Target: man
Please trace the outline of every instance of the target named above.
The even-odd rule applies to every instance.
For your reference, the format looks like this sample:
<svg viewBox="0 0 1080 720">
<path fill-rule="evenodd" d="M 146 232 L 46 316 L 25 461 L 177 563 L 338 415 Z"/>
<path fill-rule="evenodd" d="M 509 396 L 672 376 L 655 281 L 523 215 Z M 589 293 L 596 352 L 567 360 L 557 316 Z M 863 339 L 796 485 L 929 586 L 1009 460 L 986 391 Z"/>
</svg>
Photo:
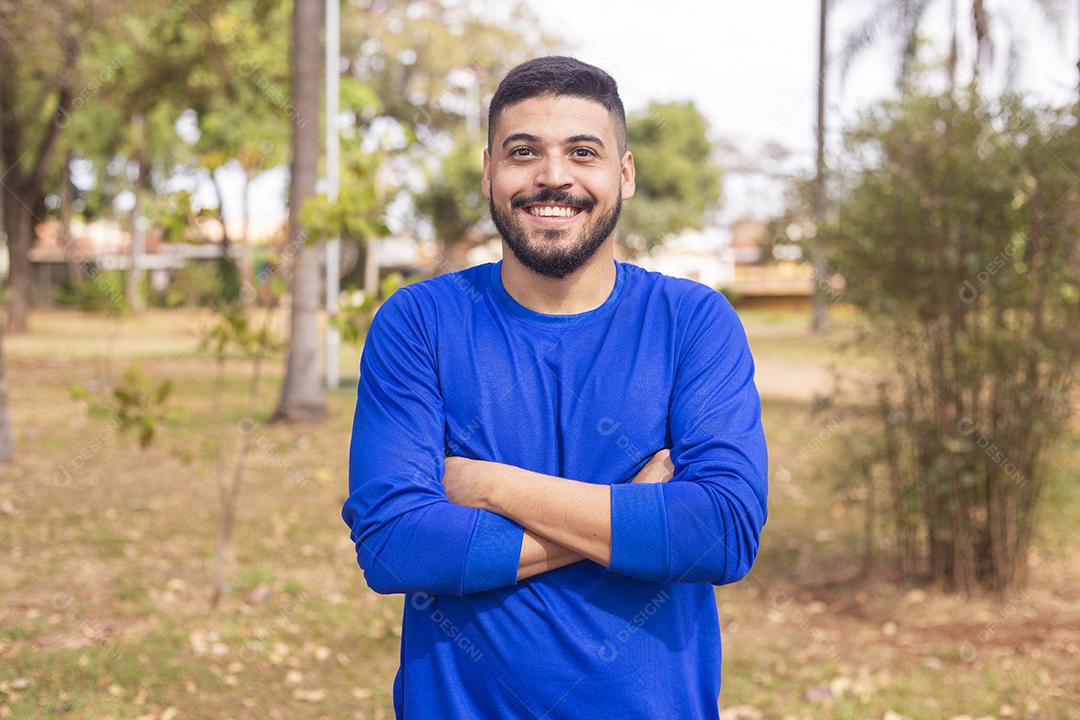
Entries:
<svg viewBox="0 0 1080 720">
<path fill-rule="evenodd" d="M 519 65 L 504 78 L 491 101 L 482 186 L 503 243 L 503 259 L 405 286 L 389 296 L 374 318 L 363 352 L 350 455 L 350 495 L 342 508 L 368 585 L 378 593 L 405 593 L 400 665 L 392 691 L 397 718 L 717 718 L 721 663 L 720 637 L 713 586 L 737 581 L 751 569 L 766 516 L 767 458 L 752 359 L 740 320 L 721 293 L 693 281 L 664 276 L 614 259 L 614 233 L 622 202 L 634 194 L 635 167 L 627 145 L 624 110 L 614 80 L 600 69 L 567 57 L 544 57 Z"/>
</svg>

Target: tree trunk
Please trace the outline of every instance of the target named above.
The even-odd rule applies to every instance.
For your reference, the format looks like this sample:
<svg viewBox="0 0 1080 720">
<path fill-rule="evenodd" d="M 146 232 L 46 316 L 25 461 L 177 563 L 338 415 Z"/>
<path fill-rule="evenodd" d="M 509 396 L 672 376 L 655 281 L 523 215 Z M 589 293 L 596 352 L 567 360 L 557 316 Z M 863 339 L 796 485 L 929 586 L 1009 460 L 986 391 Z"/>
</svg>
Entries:
<svg viewBox="0 0 1080 720">
<path fill-rule="evenodd" d="M 8 406 L 8 392 L 6 378 L 6 359 L 3 352 L 4 330 L 0 323 L 0 463 L 10 462 L 14 455 L 15 449 L 13 433 Z"/>
<path fill-rule="evenodd" d="M 10 288 L 8 307 L 8 331 L 12 333 L 25 333 L 28 329 L 28 317 L 30 308 L 31 268 L 29 257 L 29 251 L 32 245 L 33 217 L 28 202 L 29 198 L 23 198 L 15 191 L 5 186 L 3 192 L 5 205 L 4 218 L 9 256 L 9 270 L 8 281 Z"/>
<path fill-rule="evenodd" d="M 80 259 L 74 246 L 71 226 L 74 197 L 74 189 L 71 179 L 70 168 L 73 161 L 73 154 L 70 150 L 66 155 L 62 169 L 61 180 L 60 216 L 61 226 L 61 241 L 72 287 L 78 290 L 84 286 L 84 276 Z"/>
<path fill-rule="evenodd" d="M 816 152 L 816 173 L 813 192 L 813 213 L 818 231 L 811 251 L 814 285 L 812 300 L 812 330 L 819 333 L 827 330 L 829 325 L 827 292 L 828 288 L 828 280 L 824 249 L 820 247 L 820 230 L 825 220 L 825 116 L 827 65 L 827 36 L 828 0 L 819 0 L 819 43 L 818 54 Z"/>
<path fill-rule="evenodd" d="M 366 293 L 378 293 L 379 289 L 379 282 L 380 268 L 378 256 L 378 248 L 379 238 L 372 236 L 365 239 L 364 268 L 364 279 L 363 286 Z"/>
<path fill-rule="evenodd" d="M 245 168 L 243 172 L 242 199 L 242 235 L 238 241 L 239 248 L 240 296 L 245 309 L 249 310 L 254 306 L 256 297 L 256 288 L 251 254 L 250 239 L 250 207 L 249 188 L 250 178 L 249 171 Z"/>
<path fill-rule="evenodd" d="M 31 285 L 31 269 L 28 255 L 34 239 L 34 209 L 43 203 L 42 185 L 45 169 L 53 151 L 59 133 L 64 126 L 74 98 L 72 90 L 66 83 L 56 89 L 56 104 L 40 139 L 33 144 L 23 136 L 27 125 L 25 119 L 16 115 L 16 88 L 14 80 L 8 73 L 0 73 L 0 138 L 4 177 L 0 189 L 9 256 L 9 283 L 11 292 L 8 308 L 8 332 L 21 333 L 28 329 Z M 60 39 L 65 77 L 72 77 L 81 50 L 76 37 L 68 36 Z M 4 45 L 0 42 L 0 56 L 5 68 L 14 61 L 4 50 Z M 22 164 L 23 157 L 31 156 L 29 163 Z"/>
<path fill-rule="evenodd" d="M 956 84 L 956 76 L 958 64 L 958 0 L 950 0 L 950 7 L 949 11 L 950 23 L 950 40 L 949 53 L 947 61 L 947 79 L 950 96 L 954 92 Z"/>
<path fill-rule="evenodd" d="M 7 463 L 13 458 L 15 449 L 14 440 L 8 405 L 8 396 L 6 380 L 6 359 L 3 352 L 4 330 L 3 323 L 0 323 L 0 463 Z M 0 230 L 6 231 L 6 221 L 7 215 L 5 209 L 6 195 L 0 195 Z M 3 150 L 3 123 L 0 121 L 0 167 L 6 167 Z"/>
<path fill-rule="evenodd" d="M 439 254 L 435 271 L 438 275 L 460 270 L 468 267 L 468 253 L 472 243 L 470 237 L 466 235 L 444 238 L 440 244 Z"/>
<path fill-rule="evenodd" d="M 973 0 L 972 7 L 972 19 L 976 45 L 976 51 L 973 66 L 973 80 L 978 82 L 980 67 L 989 57 L 989 17 L 984 0 Z"/>
<path fill-rule="evenodd" d="M 293 115 L 293 141 L 288 230 L 288 251 L 293 256 L 289 344 L 286 361 L 286 372 L 281 396 L 274 418 L 289 420 L 304 420 L 325 416 L 326 408 L 320 372 L 318 323 L 321 249 L 306 243 L 300 224 L 300 212 L 305 202 L 315 194 L 320 146 L 319 141 L 319 109 L 321 72 L 322 4 L 319 0 L 296 0 L 293 15 L 293 101 L 297 111 Z"/>
<path fill-rule="evenodd" d="M 269 329 L 273 309 L 269 305 L 266 309 L 258 346 L 252 361 L 252 376 L 246 421 L 242 426 L 242 431 L 235 469 L 231 481 L 227 482 L 223 472 L 219 476 L 219 495 L 221 506 L 221 520 L 219 528 L 218 544 L 214 563 L 212 605 L 217 606 L 225 591 L 224 566 L 235 524 L 238 496 L 243 478 L 252 435 L 258 425 L 255 419 L 258 404 L 263 360 L 266 353 Z"/>
<path fill-rule="evenodd" d="M 217 200 L 219 212 L 219 223 L 222 231 L 221 254 L 222 259 L 226 261 L 231 260 L 231 246 L 232 240 L 229 234 L 224 214 L 224 195 L 222 187 L 216 175 L 217 167 L 209 172 L 212 185 L 214 189 Z"/>
<path fill-rule="evenodd" d="M 219 168 L 214 168 L 209 172 L 211 183 L 217 197 L 219 213 L 219 224 L 221 228 L 222 235 L 218 268 L 222 291 L 221 301 L 231 303 L 244 294 L 242 279 L 238 277 L 238 268 L 233 258 L 232 245 L 232 239 L 229 233 L 224 214 L 224 193 L 216 173 Z"/>
<path fill-rule="evenodd" d="M 135 315 L 139 314 L 144 310 L 144 306 L 141 289 L 141 278 L 140 259 L 144 253 L 145 240 L 144 231 L 144 224 L 142 220 L 142 196 L 141 183 L 137 183 L 134 192 L 135 203 L 132 209 L 129 250 L 129 263 L 125 278 L 125 297 L 127 306 L 131 313 Z"/>
</svg>

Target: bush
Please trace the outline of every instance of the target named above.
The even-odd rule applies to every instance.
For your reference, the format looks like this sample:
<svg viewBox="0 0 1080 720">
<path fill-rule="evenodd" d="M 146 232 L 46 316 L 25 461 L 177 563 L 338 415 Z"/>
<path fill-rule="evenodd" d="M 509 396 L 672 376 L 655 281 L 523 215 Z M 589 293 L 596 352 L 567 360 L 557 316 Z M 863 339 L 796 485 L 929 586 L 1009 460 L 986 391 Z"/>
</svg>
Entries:
<svg viewBox="0 0 1080 720">
<path fill-rule="evenodd" d="M 357 290 L 343 290 L 339 299 L 338 313 L 331 321 L 338 330 L 344 343 L 361 343 L 364 339 L 372 321 L 381 303 L 400 287 L 420 280 L 419 275 L 407 279 L 399 272 L 392 272 L 380 280 L 378 296 Z"/>
<path fill-rule="evenodd" d="M 882 431 L 876 460 L 889 483 L 892 508 L 890 527 L 902 571 L 928 575 L 948 588 L 1008 590 L 1024 579 L 1043 472 L 1044 450 L 1058 437 L 1071 412 L 1080 348 L 1080 205 L 1073 167 L 1080 167 L 1080 133 L 1069 111 L 1031 108 L 1014 96 L 990 104 L 972 92 L 963 97 L 910 95 L 884 105 L 847 134 L 848 156 L 860 164 L 841 177 L 842 194 L 835 214 L 819 234 L 830 254 L 830 263 L 846 280 L 845 298 L 863 311 L 868 324 L 861 338 L 868 348 L 887 353 L 893 374 L 879 396 Z"/>
<path fill-rule="evenodd" d="M 217 262 L 206 262 L 190 261 L 177 271 L 167 289 L 160 293 L 154 293 L 153 303 L 161 307 L 198 306 L 215 306 L 224 295 L 225 288 Z"/>
<path fill-rule="evenodd" d="M 107 271 L 91 270 L 84 279 L 81 287 L 76 287 L 68 280 L 59 286 L 55 299 L 57 304 L 74 307 L 91 312 L 108 312 L 116 315 L 124 312 L 126 306 L 125 293 L 125 277 L 123 271 Z"/>
</svg>

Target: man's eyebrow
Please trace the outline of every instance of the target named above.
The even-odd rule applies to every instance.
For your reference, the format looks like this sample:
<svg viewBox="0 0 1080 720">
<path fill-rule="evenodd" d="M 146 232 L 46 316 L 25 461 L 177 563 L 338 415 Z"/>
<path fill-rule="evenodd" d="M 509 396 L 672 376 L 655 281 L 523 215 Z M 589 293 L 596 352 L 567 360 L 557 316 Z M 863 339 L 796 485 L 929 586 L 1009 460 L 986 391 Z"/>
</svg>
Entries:
<svg viewBox="0 0 1080 720">
<path fill-rule="evenodd" d="M 519 141 L 523 141 L 536 143 L 540 142 L 540 138 L 531 134 L 522 132 L 518 132 L 510 135 L 503 140 L 502 147 L 504 148 L 512 142 Z"/>
<path fill-rule="evenodd" d="M 585 142 L 597 144 L 602 148 L 606 147 L 603 142 L 599 137 L 589 134 L 577 134 L 566 139 L 565 144 L 569 144 L 581 142 Z"/>
<path fill-rule="evenodd" d="M 540 138 L 534 135 L 523 132 L 519 132 L 507 136 L 502 143 L 503 149 L 509 144 L 516 141 L 523 141 L 536 143 L 540 143 Z M 602 140 L 597 136 L 590 134 L 578 134 L 565 139 L 564 144 L 569 144 L 581 142 L 595 143 L 603 149 L 605 146 Z"/>
</svg>

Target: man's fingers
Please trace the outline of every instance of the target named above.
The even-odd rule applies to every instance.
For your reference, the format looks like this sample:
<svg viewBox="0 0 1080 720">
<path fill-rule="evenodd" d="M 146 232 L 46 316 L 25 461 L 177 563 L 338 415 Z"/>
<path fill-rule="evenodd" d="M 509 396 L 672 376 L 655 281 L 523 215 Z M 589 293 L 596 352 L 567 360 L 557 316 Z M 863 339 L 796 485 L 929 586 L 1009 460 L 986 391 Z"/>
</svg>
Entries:
<svg viewBox="0 0 1080 720">
<path fill-rule="evenodd" d="M 648 462 L 637 474 L 631 482 L 651 483 L 656 482 L 665 482 L 673 477 L 673 464 L 670 459 L 670 452 L 668 448 L 663 448 L 652 456 Z"/>
</svg>

